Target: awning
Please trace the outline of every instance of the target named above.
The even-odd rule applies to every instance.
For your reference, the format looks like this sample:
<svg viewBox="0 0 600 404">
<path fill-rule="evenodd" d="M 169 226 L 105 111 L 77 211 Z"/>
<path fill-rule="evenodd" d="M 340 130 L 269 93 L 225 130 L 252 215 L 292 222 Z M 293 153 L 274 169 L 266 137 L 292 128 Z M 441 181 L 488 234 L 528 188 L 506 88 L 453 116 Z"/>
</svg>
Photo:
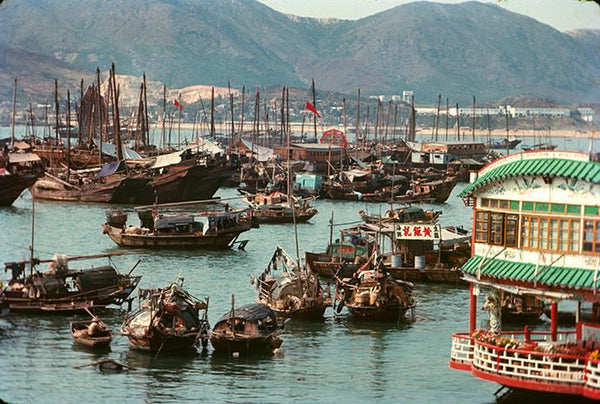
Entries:
<svg viewBox="0 0 600 404">
<path fill-rule="evenodd" d="M 181 155 L 184 151 L 179 151 L 171 153 L 157 156 L 155 162 L 150 168 L 153 169 L 161 168 L 177 164 L 181 161 Z"/>
<path fill-rule="evenodd" d="M 370 173 L 369 171 L 365 171 L 357 169 L 352 169 L 354 170 L 345 171 L 343 172 L 346 177 L 352 182 L 356 178 L 361 178 L 369 175 Z"/>
<path fill-rule="evenodd" d="M 252 143 L 244 139 L 240 139 L 245 147 L 253 152 L 257 160 L 263 162 L 267 161 L 274 156 L 274 149 L 263 147 Z"/>
<path fill-rule="evenodd" d="M 115 145 L 111 143 L 107 143 L 103 142 L 102 145 L 102 153 L 116 158 L 117 154 Z M 143 157 L 133 150 L 129 148 L 123 147 L 123 159 L 143 159 Z M 99 143 L 95 138 L 93 143 L 98 147 Z"/>
<path fill-rule="evenodd" d="M 116 161 L 114 162 L 108 163 L 102 166 L 101 170 L 97 173 L 99 177 L 104 177 L 112 174 L 118 171 L 123 161 Z"/>
<path fill-rule="evenodd" d="M 9 163 L 18 163 L 37 162 L 41 161 L 40 157 L 34 153 L 9 153 Z"/>
<path fill-rule="evenodd" d="M 185 151 L 189 149 L 195 152 L 200 152 L 209 153 L 215 155 L 220 153 L 224 153 L 224 150 L 215 143 L 211 141 L 204 138 L 199 138 L 198 141 L 187 145 L 185 148 Z"/>
<path fill-rule="evenodd" d="M 461 269 L 464 273 L 478 277 L 478 275 L 489 278 L 494 278 L 505 281 L 524 282 L 542 284 L 548 287 L 594 290 L 594 280 L 597 275 L 595 270 L 580 268 L 564 267 L 553 265 L 537 265 L 537 270 L 535 264 L 519 262 L 490 258 L 485 259 L 480 256 L 473 256 L 463 265 Z M 484 260 L 483 264 L 480 263 Z"/>
</svg>

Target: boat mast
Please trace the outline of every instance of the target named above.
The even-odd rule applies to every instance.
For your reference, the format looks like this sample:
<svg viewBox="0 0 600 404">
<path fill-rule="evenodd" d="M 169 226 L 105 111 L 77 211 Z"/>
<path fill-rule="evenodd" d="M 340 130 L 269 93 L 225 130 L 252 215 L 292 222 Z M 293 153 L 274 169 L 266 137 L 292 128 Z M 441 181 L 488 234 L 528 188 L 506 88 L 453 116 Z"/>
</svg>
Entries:
<svg viewBox="0 0 600 404">
<path fill-rule="evenodd" d="M 146 150 L 145 150 L 148 155 L 149 151 L 150 140 L 149 129 L 149 124 L 147 104 L 147 86 L 145 72 L 143 74 L 144 103 L 144 131 L 143 135 L 145 136 L 144 139 L 144 145 Z"/>
<path fill-rule="evenodd" d="M 448 141 L 449 122 L 449 99 L 447 96 L 446 108 L 446 112 L 445 129 L 445 140 Z"/>
<path fill-rule="evenodd" d="M 182 106 L 181 101 L 182 103 L 181 94 L 182 93 L 179 93 L 178 98 L 178 124 L 178 146 L 177 150 L 181 150 L 181 122 Z"/>
<path fill-rule="evenodd" d="M 438 95 L 438 100 L 436 113 L 435 122 L 435 140 L 437 143 L 438 139 L 439 121 L 440 110 L 441 102 L 441 94 Z"/>
<path fill-rule="evenodd" d="M 118 100 L 119 102 L 119 86 L 117 86 L 116 79 L 115 66 L 112 62 L 112 70 L 113 100 L 113 122 L 114 140 L 116 148 L 117 154 L 117 158 L 119 161 L 123 160 L 123 152 L 120 134 L 120 122 Z"/>
<path fill-rule="evenodd" d="M 460 141 L 460 120 L 459 105 L 460 104 L 456 103 L 456 111 L 457 129 L 457 141 Z"/>
<path fill-rule="evenodd" d="M 163 149 L 165 148 L 166 134 L 166 121 L 167 117 L 166 108 L 166 86 L 167 85 L 163 84 L 163 111 L 162 124 L 161 145 Z"/>
<path fill-rule="evenodd" d="M 472 127 L 473 125 L 472 132 L 472 140 L 475 141 L 475 135 L 476 117 L 476 98 L 474 94 L 473 97 L 473 108 Z"/>
<path fill-rule="evenodd" d="M 231 90 L 231 86 L 229 80 L 228 82 L 228 87 L 230 103 L 231 121 L 231 133 L 230 138 L 228 144 L 229 148 L 231 148 L 233 141 L 233 140 L 235 133 L 234 112 L 234 101 L 233 94 Z"/>
<path fill-rule="evenodd" d="M 59 111 L 58 92 L 58 88 L 57 79 L 55 79 L 55 117 L 56 125 L 55 127 L 56 147 L 58 147 L 59 141 Z"/>
<path fill-rule="evenodd" d="M 15 76 L 14 83 L 13 96 L 12 109 L 11 130 L 11 149 L 14 148 L 15 138 L 15 127 L 16 109 L 16 105 L 17 83 L 17 79 Z"/>
<path fill-rule="evenodd" d="M 97 87 L 98 91 L 97 98 L 97 114 L 99 118 L 98 120 L 99 126 L 99 134 L 98 132 L 99 138 L 99 165 L 102 165 L 102 145 L 103 123 L 102 125 L 103 110 L 102 106 L 103 106 L 101 91 L 100 74 L 100 70 L 98 66 L 97 71 Z"/>
<path fill-rule="evenodd" d="M 316 109 L 316 99 L 315 82 L 313 78 L 312 81 L 312 99 L 314 108 Z M 317 118 L 316 114 L 313 114 L 314 132 L 314 142 L 317 143 Z"/>
<path fill-rule="evenodd" d="M 69 181 L 70 177 L 70 154 L 71 132 L 71 119 L 70 96 L 70 91 L 71 90 L 67 89 L 67 143 L 66 153 L 67 165 L 67 182 Z"/>
<path fill-rule="evenodd" d="M 32 210 L 31 231 L 31 243 L 29 247 L 30 253 L 30 275 L 33 275 L 34 259 L 34 243 L 35 215 L 35 197 L 33 192 L 31 192 L 32 200 Z"/>
<path fill-rule="evenodd" d="M 211 89 L 211 111 L 210 132 L 210 136 L 213 140 L 215 137 L 215 108 L 214 89 L 214 85 Z"/>
<path fill-rule="evenodd" d="M 355 139 L 356 157 L 358 160 L 359 156 L 359 144 L 360 122 L 360 88 L 358 88 L 357 105 L 357 109 L 355 127 Z"/>
<path fill-rule="evenodd" d="M 347 132 L 347 118 L 346 101 L 345 96 L 342 101 L 343 103 L 344 126 L 344 136 L 346 136 Z M 340 173 L 343 172 L 343 160 L 345 149 L 343 146 L 343 140 L 340 146 Z"/>
</svg>

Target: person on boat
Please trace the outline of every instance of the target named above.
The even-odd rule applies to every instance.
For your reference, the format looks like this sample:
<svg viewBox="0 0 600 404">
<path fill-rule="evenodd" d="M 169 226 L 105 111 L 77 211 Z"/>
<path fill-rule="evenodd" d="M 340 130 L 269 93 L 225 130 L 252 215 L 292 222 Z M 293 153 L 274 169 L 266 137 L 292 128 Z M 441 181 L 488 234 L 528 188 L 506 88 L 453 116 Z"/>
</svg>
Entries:
<svg viewBox="0 0 600 404">
<path fill-rule="evenodd" d="M 95 316 L 92 319 L 91 323 L 89 324 L 87 332 L 89 336 L 97 336 L 101 334 L 102 332 L 106 330 L 106 328 L 102 322 L 101 322 L 99 317 Z"/>
<path fill-rule="evenodd" d="M 497 293 L 491 292 L 487 297 L 482 309 L 489 312 L 489 323 L 490 331 L 496 334 L 499 334 L 501 330 L 501 320 L 500 313 L 501 309 Z"/>
</svg>

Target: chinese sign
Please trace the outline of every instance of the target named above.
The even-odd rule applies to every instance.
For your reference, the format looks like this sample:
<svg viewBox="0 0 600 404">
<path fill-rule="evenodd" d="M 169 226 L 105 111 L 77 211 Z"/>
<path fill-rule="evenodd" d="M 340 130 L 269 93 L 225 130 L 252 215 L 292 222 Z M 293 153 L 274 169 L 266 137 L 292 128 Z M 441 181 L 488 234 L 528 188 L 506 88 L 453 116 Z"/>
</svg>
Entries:
<svg viewBox="0 0 600 404">
<path fill-rule="evenodd" d="M 416 224 L 398 224 L 396 227 L 396 239 L 407 239 L 438 240 L 441 238 L 441 230 L 440 225 Z"/>
</svg>

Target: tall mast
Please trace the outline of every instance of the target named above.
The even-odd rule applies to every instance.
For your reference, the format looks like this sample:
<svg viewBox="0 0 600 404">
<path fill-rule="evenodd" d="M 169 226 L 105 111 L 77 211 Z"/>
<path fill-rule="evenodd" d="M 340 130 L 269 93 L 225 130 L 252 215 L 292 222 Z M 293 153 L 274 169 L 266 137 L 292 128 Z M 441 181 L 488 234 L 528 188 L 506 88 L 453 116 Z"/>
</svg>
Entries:
<svg viewBox="0 0 600 404">
<path fill-rule="evenodd" d="M 15 140 L 15 129 L 16 109 L 16 105 L 17 83 L 17 79 L 15 76 L 14 83 L 13 96 L 12 109 L 11 130 L 11 150 L 14 146 Z"/>
<path fill-rule="evenodd" d="M 77 111 L 78 123 L 78 146 L 81 146 L 82 138 L 82 131 L 83 125 L 82 118 L 83 110 L 82 112 L 84 94 L 83 91 L 84 82 L 83 77 L 80 82 L 80 96 L 79 107 L 79 111 Z"/>
<path fill-rule="evenodd" d="M 435 124 L 435 141 L 438 141 L 438 137 L 439 121 L 440 110 L 441 102 L 441 94 L 438 95 L 438 100 L 436 113 Z"/>
<path fill-rule="evenodd" d="M 178 103 L 179 105 L 177 109 L 178 109 L 178 145 L 177 150 L 181 150 L 181 122 L 182 104 L 181 93 L 179 93 L 178 96 Z"/>
<path fill-rule="evenodd" d="M 143 141 L 145 148 L 146 153 L 148 153 L 150 143 L 149 126 L 148 112 L 147 105 L 147 86 L 145 72 L 143 74 L 144 102 L 144 141 Z"/>
<path fill-rule="evenodd" d="M 473 97 L 473 107 L 472 128 L 472 140 L 475 141 L 475 135 L 476 117 L 476 98 L 474 94 Z"/>
<path fill-rule="evenodd" d="M 167 117 L 166 106 L 166 86 L 167 85 L 163 84 L 163 110 L 162 125 L 161 144 L 162 148 L 165 148 L 166 136 L 166 121 Z"/>
<path fill-rule="evenodd" d="M 116 81 L 115 66 L 113 62 L 112 66 L 112 70 L 113 100 L 113 120 L 114 140 L 116 148 L 117 154 L 117 158 L 119 161 L 123 160 L 123 152 L 121 139 L 120 134 L 120 123 L 119 108 L 118 104 L 119 100 L 119 93 L 120 91 Z"/>
<path fill-rule="evenodd" d="M 449 99 L 447 96 L 446 108 L 446 112 L 445 131 L 445 140 L 448 141 L 449 122 Z"/>
<path fill-rule="evenodd" d="M 285 136 L 287 132 L 286 130 L 286 126 L 285 119 L 286 118 L 285 111 L 285 101 L 286 89 L 283 85 L 282 92 L 281 105 L 280 109 L 281 119 L 281 134 L 280 143 L 283 143 L 283 136 Z"/>
<path fill-rule="evenodd" d="M 210 133 L 210 137 L 214 139 L 215 135 L 216 135 L 215 126 L 215 108 L 214 89 L 214 85 L 211 89 L 211 112 Z"/>
<path fill-rule="evenodd" d="M 359 142 L 360 124 L 360 88 L 358 88 L 357 105 L 357 109 L 355 127 L 355 140 L 356 156 L 358 160 L 359 154 L 359 145 L 358 140 Z"/>
<path fill-rule="evenodd" d="M 460 141 L 460 120 L 459 105 L 460 104 L 456 103 L 456 111 L 457 129 L 457 141 Z"/>
<path fill-rule="evenodd" d="M 229 147 L 231 148 L 235 132 L 234 113 L 234 101 L 233 94 L 231 90 L 231 86 L 229 80 L 228 83 L 228 87 L 230 102 L 231 122 L 231 133 L 229 141 Z"/>
<path fill-rule="evenodd" d="M 245 85 L 243 85 L 242 88 L 241 110 L 241 112 L 240 131 L 240 138 L 242 137 L 244 130 L 244 121 L 245 93 Z"/>
<path fill-rule="evenodd" d="M 67 89 L 67 118 L 66 116 L 67 124 L 67 146 L 66 150 L 67 168 L 67 181 L 69 181 L 70 175 L 70 156 L 71 134 L 71 118 L 70 95 L 70 91 L 71 90 Z"/>
<path fill-rule="evenodd" d="M 55 129 L 56 143 L 57 148 L 58 146 L 60 137 L 59 136 L 59 111 L 58 92 L 58 88 L 57 79 L 55 79 L 55 116 L 56 124 Z"/>
<path fill-rule="evenodd" d="M 103 127 L 102 123 L 103 111 L 102 105 L 103 106 L 101 91 L 100 74 L 100 70 L 101 69 L 97 68 L 97 87 L 98 91 L 96 105 L 97 103 L 97 114 L 99 118 L 98 120 L 99 128 L 99 165 L 102 165 L 102 139 Z"/>
<path fill-rule="evenodd" d="M 313 78 L 312 81 L 312 97 L 313 105 L 316 110 L 316 96 L 315 83 Z M 314 132 L 314 142 L 317 143 L 317 118 L 316 114 L 313 114 Z"/>
</svg>

